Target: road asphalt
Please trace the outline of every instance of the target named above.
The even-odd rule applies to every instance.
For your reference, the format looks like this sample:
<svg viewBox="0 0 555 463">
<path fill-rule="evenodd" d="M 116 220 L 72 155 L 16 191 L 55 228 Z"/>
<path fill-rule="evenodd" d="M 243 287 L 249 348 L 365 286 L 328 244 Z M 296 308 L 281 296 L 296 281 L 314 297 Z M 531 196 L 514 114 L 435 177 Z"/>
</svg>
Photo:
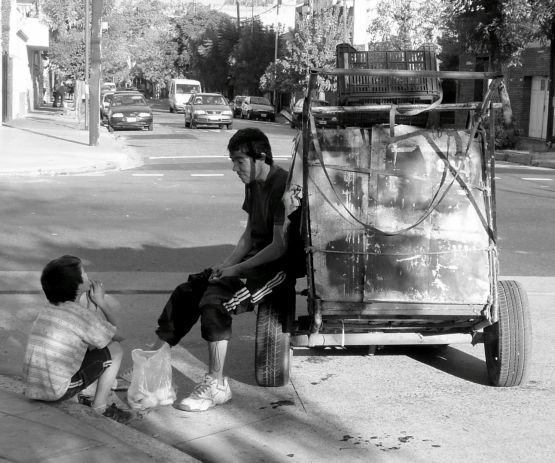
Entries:
<svg viewBox="0 0 555 463">
<path fill-rule="evenodd" d="M 162 424 L 151 420 L 152 429 L 148 428 L 149 419 L 143 420 L 135 426 L 126 426 L 93 414 L 90 410 L 74 401 L 53 404 L 27 400 L 23 395 L 23 385 L 20 379 L 20 366 L 10 364 L 3 355 L 0 365 L 0 461 L 17 462 L 135 462 L 179 462 L 198 461 L 193 457 L 155 438 Z M 0 176 L 42 176 L 67 175 L 133 168 L 140 165 L 141 161 L 136 154 L 118 143 L 117 139 L 101 126 L 98 146 L 89 146 L 88 133 L 72 114 L 61 109 L 45 107 L 31 112 L 27 117 L 8 122 L 0 126 Z M 555 152 L 513 151 L 501 151 L 495 154 L 498 160 L 541 167 L 555 168 Z M 210 429 L 203 419 L 199 424 L 199 434 L 204 429 L 210 435 Z M 7 291 L 14 290 L 3 282 L 1 289 Z M 217 448 L 217 437 L 213 442 Z M 221 461 L 227 461 L 223 454 Z"/>
</svg>

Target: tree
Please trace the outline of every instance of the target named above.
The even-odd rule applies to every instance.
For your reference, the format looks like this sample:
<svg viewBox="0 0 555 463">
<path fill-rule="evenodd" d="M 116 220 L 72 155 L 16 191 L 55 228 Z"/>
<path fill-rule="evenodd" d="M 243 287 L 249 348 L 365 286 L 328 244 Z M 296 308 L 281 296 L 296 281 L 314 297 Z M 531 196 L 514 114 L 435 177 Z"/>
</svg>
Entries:
<svg viewBox="0 0 555 463">
<path fill-rule="evenodd" d="M 444 27 L 444 13 L 446 9 L 446 0 L 391 0 L 387 2 L 378 2 L 375 17 L 371 22 L 368 31 L 370 35 L 370 44 L 373 49 L 415 49 L 424 44 L 429 43 L 438 44 L 438 39 L 442 34 Z"/>
<path fill-rule="evenodd" d="M 230 87 L 231 83 L 232 72 L 230 58 L 239 39 L 239 32 L 234 21 L 227 16 L 223 16 L 215 27 L 210 27 L 199 37 L 197 46 L 192 50 L 193 62 L 198 71 L 201 80 L 204 84 L 205 88 L 221 92 L 231 98 L 233 91 Z"/>
<path fill-rule="evenodd" d="M 260 91 L 259 86 L 261 77 L 264 73 L 268 65 L 274 60 L 275 44 L 275 32 L 273 27 L 265 27 L 259 20 L 255 20 L 251 27 L 246 27 L 242 28 L 239 40 L 234 49 L 230 57 L 231 67 L 231 71 L 235 79 L 235 88 L 247 94 L 256 94 Z"/>
<path fill-rule="evenodd" d="M 453 32 L 465 51 L 470 54 L 488 54 L 490 58 L 490 69 L 495 70 L 501 70 L 504 66 L 519 65 L 519 57 L 525 47 L 530 43 L 536 40 L 544 40 L 548 37 L 551 20 L 555 14 L 555 3 L 551 0 L 452 0 L 447 11 L 449 27 Z"/>
<path fill-rule="evenodd" d="M 294 92 L 307 87 L 309 69 L 314 68 L 331 69 L 335 67 L 336 57 L 336 45 L 344 41 L 343 9 L 337 6 L 329 6 L 310 13 L 302 17 L 298 16 L 297 27 L 294 33 L 293 40 L 287 44 L 285 57 L 270 65 L 266 70 L 260 81 L 261 88 L 269 91 L 276 90 L 282 92 Z M 320 80 L 319 85 L 322 91 L 331 88 L 331 80 Z M 351 30 L 351 20 L 347 25 L 347 30 Z"/>
</svg>

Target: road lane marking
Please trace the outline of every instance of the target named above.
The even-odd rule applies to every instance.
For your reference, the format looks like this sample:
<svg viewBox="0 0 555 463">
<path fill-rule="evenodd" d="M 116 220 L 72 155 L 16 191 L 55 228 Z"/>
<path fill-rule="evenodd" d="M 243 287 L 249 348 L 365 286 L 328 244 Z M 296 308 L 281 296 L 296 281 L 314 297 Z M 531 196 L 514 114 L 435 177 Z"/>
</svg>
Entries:
<svg viewBox="0 0 555 463">
<path fill-rule="evenodd" d="M 153 174 L 149 174 L 135 173 L 131 175 L 133 176 L 142 177 L 162 177 L 165 175 L 163 174 L 158 174 L 160 173 Z"/>
<path fill-rule="evenodd" d="M 220 173 L 218 174 L 190 174 L 190 176 L 197 177 L 221 177 L 225 175 Z"/>
<path fill-rule="evenodd" d="M 524 178 L 524 177 L 520 179 L 531 181 L 553 181 L 553 179 L 551 178 L 535 178 L 531 177 L 529 178 Z"/>
<path fill-rule="evenodd" d="M 101 177 L 105 176 L 105 173 L 83 173 L 81 174 L 75 174 L 72 176 L 85 177 Z"/>
</svg>

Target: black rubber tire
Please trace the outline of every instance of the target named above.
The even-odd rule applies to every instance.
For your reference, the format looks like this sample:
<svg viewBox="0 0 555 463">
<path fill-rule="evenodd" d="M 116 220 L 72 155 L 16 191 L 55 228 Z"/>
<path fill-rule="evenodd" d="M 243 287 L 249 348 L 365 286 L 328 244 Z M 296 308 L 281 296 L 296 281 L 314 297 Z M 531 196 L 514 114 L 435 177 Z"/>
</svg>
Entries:
<svg viewBox="0 0 555 463">
<path fill-rule="evenodd" d="M 290 359 L 291 355 L 290 336 L 289 332 L 284 332 L 282 323 L 277 310 L 270 303 L 259 303 L 258 309 L 256 325 L 255 360 L 255 372 L 257 384 L 264 387 L 278 387 L 286 385 L 289 381 L 290 375 Z"/>
<path fill-rule="evenodd" d="M 149 132 L 150 131 L 153 131 L 153 123 L 152 123 L 150 124 L 149 124 L 147 128 Z"/>
<path fill-rule="evenodd" d="M 484 346 L 488 376 L 492 385 L 499 387 L 513 387 L 525 383 L 530 369 L 532 346 L 532 332 L 528 299 L 525 290 L 518 281 L 499 281 L 498 288 L 499 310 L 499 321 L 484 329 Z"/>
<path fill-rule="evenodd" d="M 248 120 L 252 120 L 253 118 L 253 116 L 251 112 L 247 112 L 247 118 Z"/>
<path fill-rule="evenodd" d="M 233 129 L 232 128 L 233 125 L 232 124 L 227 124 L 227 130 Z"/>
<path fill-rule="evenodd" d="M 169 110 L 170 113 L 173 113 L 174 112 L 174 108 L 170 105 Z"/>
<path fill-rule="evenodd" d="M 190 124 L 190 128 L 193 129 L 197 129 L 197 125 L 191 118 Z"/>
</svg>

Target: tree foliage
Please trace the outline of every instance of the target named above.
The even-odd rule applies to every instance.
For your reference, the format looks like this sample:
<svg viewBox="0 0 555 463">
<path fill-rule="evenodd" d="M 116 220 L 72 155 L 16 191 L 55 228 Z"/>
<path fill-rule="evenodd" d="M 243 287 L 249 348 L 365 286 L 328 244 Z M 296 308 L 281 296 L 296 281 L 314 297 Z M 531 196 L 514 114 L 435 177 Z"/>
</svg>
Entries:
<svg viewBox="0 0 555 463">
<path fill-rule="evenodd" d="M 491 68 L 499 70 L 502 66 L 518 64 L 520 55 L 526 46 L 532 41 L 546 39 L 549 33 L 549 26 L 555 13 L 555 2 L 551 0 L 452 0 L 449 5 L 448 16 L 448 25 L 454 33 L 456 38 L 465 51 L 471 54 L 489 54 Z"/>
<path fill-rule="evenodd" d="M 447 6 L 445 0 L 390 0 L 386 2 L 378 2 L 376 10 L 376 16 L 370 23 L 368 30 L 371 45 L 373 49 L 415 49 L 424 44 L 429 43 L 438 44 L 438 40 L 444 29 L 444 14 Z"/>
<path fill-rule="evenodd" d="M 277 90 L 283 92 L 294 92 L 307 87 L 309 69 L 314 68 L 331 69 L 335 67 L 336 57 L 336 45 L 351 38 L 343 36 L 345 32 L 341 8 L 337 6 L 328 6 L 301 17 L 297 16 L 297 26 L 293 36 L 293 40 L 288 43 L 284 59 L 278 59 L 276 63 L 267 68 L 260 82 L 261 87 L 267 90 Z M 325 79 L 319 82 L 320 90 L 326 90 L 330 88 L 331 83 Z M 348 21 L 346 30 L 352 30 L 352 23 Z"/>
<path fill-rule="evenodd" d="M 274 60 L 275 50 L 275 31 L 273 27 L 264 27 L 260 21 L 256 20 L 248 27 L 242 27 L 239 40 L 236 45 L 230 58 L 232 72 L 235 82 L 235 88 L 240 90 L 243 94 L 257 94 L 260 90 L 260 79 L 268 66 Z"/>
<path fill-rule="evenodd" d="M 108 78 L 119 82 L 132 79 L 136 77 L 142 77 L 154 83 L 162 83 L 174 74 L 174 63 L 177 58 L 177 48 L 174 31 L 170 26 L 169 18 L 164 14 L 161 2 L 157 0 L 122 0 L 107 18 L 108 28 L 103 35 L 102 47 L 104 75 Z"/>
</svg>

